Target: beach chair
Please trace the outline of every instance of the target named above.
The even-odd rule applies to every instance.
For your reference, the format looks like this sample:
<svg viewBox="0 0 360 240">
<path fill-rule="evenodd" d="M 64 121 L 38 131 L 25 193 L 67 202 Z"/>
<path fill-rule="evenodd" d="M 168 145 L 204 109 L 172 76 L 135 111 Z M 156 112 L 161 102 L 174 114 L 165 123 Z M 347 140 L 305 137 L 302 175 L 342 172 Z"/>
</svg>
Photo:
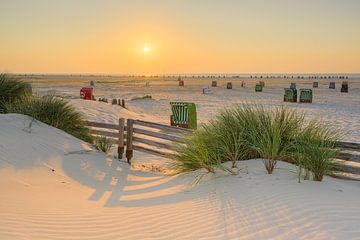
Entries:
<svg viewBox="0 0 360 240">
<path fill-rule="evenodd" d="M 217 81 L 212 81 L 212 87 L 217 87 Z"/>
<path fill-rule="evenodd" d="M 184 128 L 196 129 L 197 127 L 197 119 L 196 106 L 194 103 L 188 102 L 170 102 L 172 113 L 170 117 L 170 122 L 171 126 L 176 126 Z"/>
<path fill-rule="evenodd" d="M 312 103 L 313 96 L 312 93 L 312 89 L 300 89 L 300 97 L 299 102 L 302 103 Z"/>
<path fill-rule="evenodd" d="M 348 93 L 348 82 L 347 81 L 343 81 L 342 84 L 341 88 L 341 92 Z"/>
<path fill-rule="evenodd" d="M 335 89 L 335 82 L 330 82 L 329 85 L 330 90 L 331 89 Z"/>
<path fill-rule="evenodd" d="M 263 81 L 259 81 L 259 83 L 263 86 L 261 87 L 265 87 L 265 82 Z"/>
<path fill-rule="evenodd" d="M 263 86 L 261 83 L 257 83 L 255 86 L 255 92 L 262 92 Z"/>
<path fill-rule="evenodd" d="M 284 102 L 297 102 L 297 90 L 295 89 L 289 88 L 285 88 L 284 91 Z"/>
<path fill-rule="evenodd" d="M 232 82 L 228 82 L 227 85 L 227 89 L 232 89 Z"/>
<path fill-rule="evenodd" d="M 206 87 L 204 87 L 203 90 L 203 94 L 207 95 L 208 94 L 212 94 L 212 91 L 210 87 L 208 86 Z"/>
<path fill-rule="evenodd" d="M 93 88 L 91 87 L 84 87 L 80 89 L 80 98 L 86 100 L 92 100 L 93 98 Z"/>
<path fill-rule="evenodd" d="M 291 83 L 290 85 L 290 89 L 296 89 L 296 83 Z"/>
<path fill-rule="evenodd" d="M 318 88 L 318 82 L 313 82 L 313 88 Z"/>
</svg>

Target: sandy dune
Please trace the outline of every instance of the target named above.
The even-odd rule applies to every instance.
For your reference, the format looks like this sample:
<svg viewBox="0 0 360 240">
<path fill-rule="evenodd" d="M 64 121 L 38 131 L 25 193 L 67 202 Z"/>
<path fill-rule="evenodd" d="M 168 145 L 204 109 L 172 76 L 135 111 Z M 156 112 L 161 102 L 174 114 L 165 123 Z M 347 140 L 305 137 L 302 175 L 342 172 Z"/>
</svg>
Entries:
<svg viewBox="0 0 360 240">
<path fill-rule="evenodd" d="M 198 171 L 190 174 L 178 175 L 166 175 L 130 169 L 126 163 L 114 160 L 77 139 L 61 131 L 41 123 L 35 123 L 29 128 L 30 118 L 16 114 L 0 115 L 0 184 L 1 188 L 0 213 L 0 239 L 358 239 L 360 232 L 358 225 L 360 221 L 360 187 L 357 182 L 345 181 L 326 177 L 322 183 L 310 181 L 297 183 L 294 165 L 280 162 L 273 175 L 266 175 L 261 160 L 251 160 L 238 163 L 241 169 L 239 175 L 233 176 L 220 171 L 214 176 Z M 136 154 L 136 161 L 146 163 L 153 156 Z M 195 184 L 200 177 L 200 182 Z"/>
</svg>

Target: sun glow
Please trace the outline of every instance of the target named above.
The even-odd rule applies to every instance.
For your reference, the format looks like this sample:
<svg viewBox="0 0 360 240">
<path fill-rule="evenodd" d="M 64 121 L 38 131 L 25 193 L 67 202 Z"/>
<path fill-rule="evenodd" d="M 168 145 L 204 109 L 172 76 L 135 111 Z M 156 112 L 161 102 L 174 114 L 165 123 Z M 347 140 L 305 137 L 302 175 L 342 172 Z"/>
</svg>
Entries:
<svg viewBox="0 0 360 240">
<path fill-rule="evenodd" d="M 146 53 L 148 53 L 150 50 L 149 46 L 144 46 L 143 51 Z"/>
</svg>

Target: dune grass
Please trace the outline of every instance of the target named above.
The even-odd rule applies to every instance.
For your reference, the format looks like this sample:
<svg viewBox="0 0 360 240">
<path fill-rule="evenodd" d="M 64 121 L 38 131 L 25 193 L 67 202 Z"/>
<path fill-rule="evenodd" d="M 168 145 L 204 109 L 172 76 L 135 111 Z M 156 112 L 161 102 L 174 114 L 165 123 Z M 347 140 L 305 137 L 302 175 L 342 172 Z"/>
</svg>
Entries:
<svg viewBox="0 0 360 240">
<path fill-rule="evenodd" d="M 151 95 L 146 95 L 139 97 L 135 97 L 131 99 L 131 101 L 138 100 L 149 99 L 153 99 Z"/>
<path fill-rule="evenodd" d="M 94 139 L 94 145 L 96 148 L 97 149 L 105 153 L 108 153 L 110 150 L 112 146 L 112 145 L 111 141 L 108 138 L 104 137 L 97 137 L 95 138 Z"/>
<path fill-rule="evenodd" d="M 323 176 L 331 171 L 334 167 L 331 159 L 336 158 L 340 151 L 336 147 L 336 141 L 340 141 L 341 135 L 337 132 L 332 130 L 328 127 L 316 121 L 312 121 L 300 132 L 296 139 L 296 147 L 295 158 L 296 162 L 299 167 L 299 175 L 301 172 L 301 168 L 306 170 L 305 180 L 309 178 L 309 173 L 312 173 L 314 181 L 322 181 Z M 300 182 L 300 175 L 299 180 Z"/>
<path fill-rule="evenodd" d="M 72 106 L 67 102 L 61 99 L 57 98 L 53 96 L 44 96 L 44 97 L 24 95 L 16 100 L 6 104 L 5 108 L 8 113 L 18 113 L 30 116 L 35 119 L 62 130 L 74 136 L 92 144 L 93 140 L 89 132 L 88 128 L 85 127 L 85 122 L 82 115 Z"/>
<path fill-rule="evenodd" d="M 6 113 L 6 109 L 5 105 L 13 102 L 21 98 L 25 95 L 31 95 L 31 85 L 16 78 L 7 74 L 0 74 L 0 113 Z"/>
<path fill-rule="evenodd" d="M 328 127 L 316 121 L 306 124 L 304 120 L 304 114 L 300 114 L 292 110 L 282 107 L 272 110 L 267 110 L 260 106 L 252 106 L 246 105 L 238 105 L 232 108 L 222 111 L 215 119 L 198 130 L 193 136 L 188 138 L 186 144 L 178 147 L 178 151 L 173 155 L 174 163 L 174 168 L 179 171 L 188 171 L 200 168 L 204 168 L 213 173 L 215 168 L 221 168 L 223 162 L 232 161 L 235 168 L 237 161 L 258 158 L 263 158 L 265 169 L 270 174 L 272 173 L 278 160 L 286 161 L 298 164 L 299 169 L 303 168 L 308 170 L 313 173 L 313 180 L 321 180 L 323 175 L 327 173 L 331 170 L 331 159 L 336 156 L 338 152 L 335 147 L 335 142 L 339 136 L 336 132 L 331 131 Z"/>
</svg>

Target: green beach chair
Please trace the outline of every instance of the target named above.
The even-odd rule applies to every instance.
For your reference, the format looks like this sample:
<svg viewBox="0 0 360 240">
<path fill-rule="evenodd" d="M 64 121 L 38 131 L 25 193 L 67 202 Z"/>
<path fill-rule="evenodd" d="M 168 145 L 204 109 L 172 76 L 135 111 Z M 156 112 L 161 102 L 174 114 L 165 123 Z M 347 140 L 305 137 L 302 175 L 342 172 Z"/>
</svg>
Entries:
<svg viewBox="0 0 360 240">
<path fill-rule="evenodd" d="M 194 103 L 188 102 L 170 102 L 172 113 L 171 117 L 170 115 L 170 120 L 171 126 L 176 126 L 184 128 L 196 129 L 197 127 L 197 119 L 196 106 Z"/>
<path fill-rule="evenodd" d="M 255 86 L 255 92 L 262 92 L 263 86 L 261 83 L 257 83 Z"/>
<path fill-rule="evenodd" d="M 313 96 L 312 93 L 312 89 L 300 89 L 300 98 L 299 102 L 304 103 L 312 103 Z"/>
<path fill-rule="evenodd" d="M 285 88 L 284 91 L 284 102 L 297 102 L 297 89 L 287 88 Z"/>
<path fill-rule="evenodd" d="M 348 93 L 348 82 L 347 81 L 343 81 L 342 84 L 341 88 L 341 92 Z"/>
</svg>

